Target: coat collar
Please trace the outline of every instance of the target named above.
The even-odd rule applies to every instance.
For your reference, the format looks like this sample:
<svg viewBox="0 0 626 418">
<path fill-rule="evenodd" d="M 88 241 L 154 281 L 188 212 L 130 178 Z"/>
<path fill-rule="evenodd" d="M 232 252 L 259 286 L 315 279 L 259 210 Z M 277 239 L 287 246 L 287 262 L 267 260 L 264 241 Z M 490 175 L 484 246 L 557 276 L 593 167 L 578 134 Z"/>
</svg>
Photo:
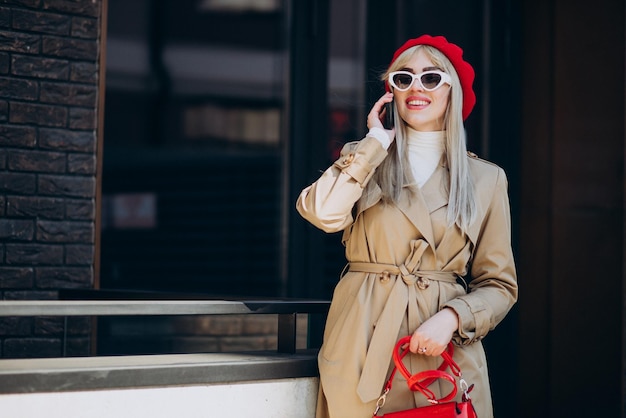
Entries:
<svg viewBox="0 0 626 418">
<path fill-rule="evenodd" d="M 416 189 L 414 193 L 404 193 L 398 203 L 398 209 L 403 212 L 419 231 L 432 248 L 436 248 L 433 229 L 432 228 L 430 213 L 448 204 L 448 191 L 445 186 L 449 183 L 448 176 L 449 176 L 447 168 L 443 165 L 439 165 L 429 179 L 421 189 Z M 361 203 L 355 218 L 362 212 L 373 206 L 381 200 L 382 196 L 382 191 L 378 185 L 374 185 L 369 194 Z"/>
<path fill-rule="evenodd" d="M 430 218 L 430 214 L 440 208 L 448 204 L 449 194 L 447 186 L 450 182 L 450 174 L 447 168 L 443 162 L 435 171 L 422 188 L 418 190 L 411 196 L 407 193 L 403 195 L 398 205 L 398 207 L 421 233 L 424 238 L 433 249 L 437 248 L 435 244 L 435 239 Z M 382 194 L 379 185 L 374 185 L 367 198 L 363 201 L 355 214 L 355 220 L 360 213 L 370 208 L 380 201 Z M 469 228 L 467 232 L 470 241 L 475 245 L 477 241 L 480 230 L 480 223 L 474 222 Z M 480 212 L 481 199 L 477 198 L 477 204 Z"/>
<path fill-rule="evenodd" d="M 421 189 L 417 190 L 412 196 L 405 195 L 401 200 L 398 207 L 417 228 L 433 250 L 437 248 L 435 244 L 434 235 L 430 217 L 430 213 L 448 204 L 449 196 L 449 191 L 447 187 L 449 184 L 449 171 L 445 163 L 445 159 L 442 156 L 442 162 Z M 382 192 L 378 185 L 374 185 L 368 197 L 362 202 L 355 216 L 355 220 L 360 213 L 373 206 L 381 200 Z M 469 240 L 476 246 L 480 232 L 481 223 L 475 221 L 469 227 L 467 233 Z M 482 200 L 486 196 L 480 196 L 478 187 L 476 193 L 476 202 L 478 211 L 482 212 Z M 476 218 L 481 219 L 480 214 Z"/>
</svg>

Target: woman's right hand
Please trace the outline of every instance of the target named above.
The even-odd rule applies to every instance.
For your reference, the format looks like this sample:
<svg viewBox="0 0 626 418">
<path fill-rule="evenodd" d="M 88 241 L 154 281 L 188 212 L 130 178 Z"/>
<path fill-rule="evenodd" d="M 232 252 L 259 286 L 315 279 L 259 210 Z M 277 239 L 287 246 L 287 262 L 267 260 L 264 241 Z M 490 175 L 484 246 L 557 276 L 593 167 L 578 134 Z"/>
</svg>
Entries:
<svg viewBox="0 0 626 418">
<path fill-rule="evenodd" d="M 386 115 L 386 111 L 385 104 L 393 102 L 393 93 L 389 92 L 383 95 L 379 100 L 375 102 L 367 118 L 367 126 L 369 130 L 375 127 L 385 130 L 389 137 L 392 142 L 395 137 L 395 128 L 389 129 L 385 129 L 382 121 Z"/>
</svg>

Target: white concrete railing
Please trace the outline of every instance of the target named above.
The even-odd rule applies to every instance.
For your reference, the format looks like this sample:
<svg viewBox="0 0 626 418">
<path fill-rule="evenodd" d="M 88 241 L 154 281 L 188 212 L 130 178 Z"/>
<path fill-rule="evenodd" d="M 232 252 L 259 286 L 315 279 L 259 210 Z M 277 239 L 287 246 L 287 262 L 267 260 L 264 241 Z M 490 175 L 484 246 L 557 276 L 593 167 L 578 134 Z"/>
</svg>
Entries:
<svg viewBox="0 0 626 418">
<path fill-rule="evenodd" d="M 144 418 L 163 418 L 182 417 L 186 418 L 247 417 L 280 418 L 314 418 L 317 389 L 317 378 L 295 379 L 220 385 L 173 387 L 85 392 L 45 393 L 13 395 L 0 395 L 0 408 L 3 412 L 3 416 L 14 418 Z"/>
<path fill-rule="evenodd" d="M 240 417 L 248 416 L 286 418 L 313 417 L 317 395 L 318 378 L 314 354 L 291 355 L 276 353 L 263 355 L 215 353 L 211 354 L 193 354 L 9 360 L 0 360 L 0 410 L 3 416 L 14 418 L 105 418 Z"/>
</svg>

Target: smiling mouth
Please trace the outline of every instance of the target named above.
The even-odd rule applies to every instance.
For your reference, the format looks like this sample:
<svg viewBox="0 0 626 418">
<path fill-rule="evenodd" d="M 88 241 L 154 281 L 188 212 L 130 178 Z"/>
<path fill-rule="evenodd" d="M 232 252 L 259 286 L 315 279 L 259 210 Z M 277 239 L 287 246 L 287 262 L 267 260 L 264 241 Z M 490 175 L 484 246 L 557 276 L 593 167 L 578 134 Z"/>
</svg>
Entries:
<svg viewBox="0 0 626 418">
<path fill-rule="evenodd" d="M 406 103 L 409 105 L 414 106 L 425 106 L 431 103 L 427 102 L 429 101 L 421 100 L 412 100 Z"/>
</svg>

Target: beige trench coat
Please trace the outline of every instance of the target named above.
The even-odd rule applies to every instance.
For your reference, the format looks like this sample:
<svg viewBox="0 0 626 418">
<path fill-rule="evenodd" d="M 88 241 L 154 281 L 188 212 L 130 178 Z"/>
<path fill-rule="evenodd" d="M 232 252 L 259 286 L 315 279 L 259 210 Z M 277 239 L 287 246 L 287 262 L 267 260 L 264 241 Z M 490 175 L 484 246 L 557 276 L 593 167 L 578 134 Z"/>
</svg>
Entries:
<svg viewBox="0 0 626 418">
<path fill-rule="evenodd" d="M 350 268 L 342 277 L 335 289 L 318 358 L 320 374 L 320 390 L 316 417 L 349 418 L 370 418 L 392 366 L 391 353 L 399 338 L 412 334 L 421 323 L 444 307 L 451 307 L 458 315 L 459 327 L 453 338 L 455 345 L 454 359 L 462 369 L 464 379 L 475 387 L 470 394 L 479 418 L 493 417 L 486 359 L 480 340 L 503 319 L 517 299 L 517 280 L 510 239 L 510 213 L 505 172 L 496 165 L 468 155 L 476 188 L 478 216 L 465 236 L 457 227 L 448 227 L 446 223 L 448 170 L 441 164 L 416 195 L 404 199 L 398 206 L 381 204 L 380 193 L 374 193 L 356 214 L 352 209 L 376 168 L 388 154 L 375 138 L 367 138 L 345 145 L 339 159 L 314 183 L 303 190 L 296 204 L 298 212 L 312 224 L 327 232 L 344 231 L 343 239 Z M 410 391 L 399 372 L 381 414 L 429 404 L 421 393 Z M 410 354 L 404 360 L 412 374 L 421 370 L 437 368 L 441 358 Z M 430 387 L 440 398 L 449 392 L 449 383 L 437 382 Z M 453 278 L 468 274 L 468 265 L 471 279 L 468 291 Z"/>
</svg>

